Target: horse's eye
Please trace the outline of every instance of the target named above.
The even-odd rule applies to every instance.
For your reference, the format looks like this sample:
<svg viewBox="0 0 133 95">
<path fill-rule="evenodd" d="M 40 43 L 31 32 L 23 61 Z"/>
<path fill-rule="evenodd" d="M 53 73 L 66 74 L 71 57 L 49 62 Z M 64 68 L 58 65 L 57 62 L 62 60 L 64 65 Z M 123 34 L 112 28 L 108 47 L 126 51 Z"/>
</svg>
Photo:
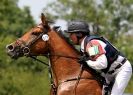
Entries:
<svg viewBox="0 0 133 95">
<path fill-rule="evenodd" d="M 36 35 L 36 36 L 40 34 L 40 32 L 33 32 L 30 34 L 35 35 Z"/>
</svg>

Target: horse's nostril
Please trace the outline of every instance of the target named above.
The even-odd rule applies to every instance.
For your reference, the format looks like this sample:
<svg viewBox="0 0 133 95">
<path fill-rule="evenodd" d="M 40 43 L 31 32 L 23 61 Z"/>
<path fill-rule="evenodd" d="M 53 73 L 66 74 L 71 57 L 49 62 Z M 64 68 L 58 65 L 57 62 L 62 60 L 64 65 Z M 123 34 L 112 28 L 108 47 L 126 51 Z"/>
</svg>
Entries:
<svg viewBox="0 0 133 95">
<path fill-rule="evenodd" d="M 14 49 L 14 46 L 12 45 L 7 45 L 6 48 L 11 51 L 15 50 Z"/>
</svg>

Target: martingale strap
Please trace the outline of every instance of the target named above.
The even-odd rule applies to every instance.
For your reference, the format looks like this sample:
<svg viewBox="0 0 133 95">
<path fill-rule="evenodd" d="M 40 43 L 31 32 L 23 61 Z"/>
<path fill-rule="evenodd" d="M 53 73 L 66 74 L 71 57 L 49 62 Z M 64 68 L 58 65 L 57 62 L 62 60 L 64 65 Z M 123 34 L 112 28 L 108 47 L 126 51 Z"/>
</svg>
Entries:
<svg viewBox="0 0 133 95">
<path fill-rule="evenodd" d="M 80 80 L 77 78 L 71 78 L 73 79 L 68 79 L 60 83 L 62 84 L 62 83 L 71 81 Z M 80 77 L 80 79 L 86 79 L 95 80 L 95 78 L 90 77 L 92 78 L 88 78 Z"/>
</svg>

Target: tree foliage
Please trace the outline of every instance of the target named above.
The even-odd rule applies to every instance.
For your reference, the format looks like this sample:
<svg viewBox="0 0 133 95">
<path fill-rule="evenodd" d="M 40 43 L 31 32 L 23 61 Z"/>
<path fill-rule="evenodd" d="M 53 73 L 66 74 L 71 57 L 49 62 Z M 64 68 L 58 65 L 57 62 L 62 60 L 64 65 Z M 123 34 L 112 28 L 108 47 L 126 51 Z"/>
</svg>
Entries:
<svg viewBox="0 0 133 95">
<path fill-rule="evenodd" d="M 19 0 L 1 0 L 0 3 L 0 7 L 1 5 L 0 10 L 0 35 L 4 35 L 4 36 L 8 35 L 8 34 L 17 36 L 18 37 L 23 34 L 24 31 L 28 28 L 33 26 L 34 24 L 34 22 L 32 16 L 30 14 L 29 8 L 27 7 L 23 8 L 25 9 L 20 9 L 17 4 L 17 1 Z"/>
<path fill-rule="evenodd" d="M 100 29 L 102 33 L 103 34 L 107 36 L 109 35 L 109 37 L 108 38 L 114 41 L 119 35 L 120 34 L 124 32 L 128 32 L 128 30 L 133 28 L 133 17 L 132 19 L 133 13 L 133 1 L 131 0 L 95 0 L 60 0 L 56 1 L 51 4 L 49 4 L 47 8 L 44 9 L 50 10 L 49 13 L 50 13 L 56 17 L 58 18 L 62 18 L 66 20 L 67 21 L 75 19 L 87 21 L 87 22 L 99 25 Z"/>
<path fill-rule="evenodd" d="M 24 9 L 20 9 L 17 4 L 18 2 L 18 0 L 1 0 L 0 3 L 0 95 L 48 95 L 49 91 L 48 89 L 49 89 L 48 75 L 46 67 L 44 65 L 40 64 L 34 60 L 27 58 L 24 57 L 17 60 L 14 60 L 7 56 L 5 48 L 6 48 L 6 45 L 16 40 L 16 38 L 20 37 L 21 36 L 29 29 L 34 25 L 35 25 L 35 23 L 29 9 L 29 7 L 24 7 Z M 47 60 L 43 57 L 44 58 L 40 58 L 40 59 L 45 61 Z"/>
</svg>

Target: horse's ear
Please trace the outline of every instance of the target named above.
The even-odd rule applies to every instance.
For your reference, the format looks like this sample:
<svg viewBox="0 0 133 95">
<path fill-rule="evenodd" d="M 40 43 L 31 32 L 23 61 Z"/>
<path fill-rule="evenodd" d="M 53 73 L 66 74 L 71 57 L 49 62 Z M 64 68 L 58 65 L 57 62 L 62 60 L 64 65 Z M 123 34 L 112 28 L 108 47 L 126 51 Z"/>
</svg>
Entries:
<svg viewBox="0 0 133 95">
<path fill-rule="evenodd" d="M 43 25 L 47 25 L 48 23 L 44 14 L 42 12 L 41 15 L 41 20 Z"/>
</svg>

